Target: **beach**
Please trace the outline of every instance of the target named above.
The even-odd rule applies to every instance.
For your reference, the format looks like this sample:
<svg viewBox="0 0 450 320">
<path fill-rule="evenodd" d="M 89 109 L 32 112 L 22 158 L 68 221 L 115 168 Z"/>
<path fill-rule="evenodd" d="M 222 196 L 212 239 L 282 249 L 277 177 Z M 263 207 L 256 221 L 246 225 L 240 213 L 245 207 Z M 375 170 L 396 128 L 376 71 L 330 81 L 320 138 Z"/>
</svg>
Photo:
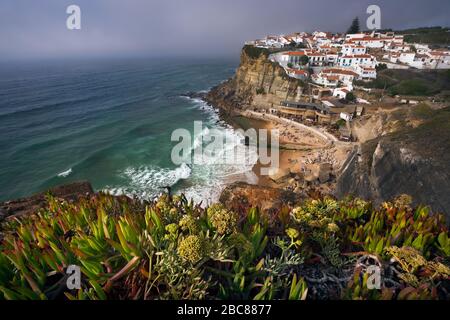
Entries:
<svg viewBox="0 0 450 320">
<path fill-rule="evenodd" d="M 324 164 L 328 164 L 330 168 L 330 179 L 321 183 L 317 186 L 322 192 L 330 193 L 334 187 L 334 184 L 331 177 L 339 170 L 347 158 L 352 146 L 348 144 L 342 144 L 333 142 L 319 134 L 315 134 L 310 128 L 304 128 L 303 125 L 290 124 L 284 123 L 283 119 L 276 121 L 276 118 L 265 116 L 255 115 L 255 113 L 243 112 L 228 118 L 227 120 L 233 127 L 245 130 L 252 128 L 257 130 L 262 129 L 266 129 L 269 133 L 273 130 L 278 130 L 279 136 L 279 168 L 278 173 L 271 175 L 265 175 L 261 174 L 261 169 L 268 166 L 263 164 L 258 160 L 252 170 L 257 179 L 253 179 L 250 183 L 265 187 L 280 188 L 288 188 L 295 189 L 304 186 L 304 182 L 305 178 L 311 180 L 311 176 L 318 176 Z M 248 175 L 241 180 L 248 182 Z M 270 156 L 270 147 L 268 153 Z"/>
</svg>

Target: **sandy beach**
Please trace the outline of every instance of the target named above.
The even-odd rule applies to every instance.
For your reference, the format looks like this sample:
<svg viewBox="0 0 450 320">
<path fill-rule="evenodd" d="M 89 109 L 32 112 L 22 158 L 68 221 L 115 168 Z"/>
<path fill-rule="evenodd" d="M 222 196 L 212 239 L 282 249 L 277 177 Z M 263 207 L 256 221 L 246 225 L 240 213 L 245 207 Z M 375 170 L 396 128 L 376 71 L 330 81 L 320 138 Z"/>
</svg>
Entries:
<svg viewBox="0 0 450 320">
<path fill-rule="evenodd" d="M 351 149 L 351 145 L 330 145 L 327 141 L 308 130 L 302 129 L 292 125 L 277 122 L 270 120 L 265 120 L 257 119 L 241 116 L 235 116 L 227 120 L 236 128 L 240 128 L 246 130 L 250 128 L 259 129 L 278 130 L 280 147 L 279 152 L 279 172 L 284 173 L 289 172 L 300 175 L 304 175 L 322 164 L 330 164 L 333 169 L 337 169 L 341 167 Z M 257 179 L 243 179 L 247 182 L 263 186 L 279 188 L 286 186 L 286 181 L 282 182 L 278 181 L 269 176 L 261 174 L 261 168 L 266 167 L 258 161 L 253 168 L 253 172 Z M 269 155 L 271 150 L 268 150 Z"/>
</svg>

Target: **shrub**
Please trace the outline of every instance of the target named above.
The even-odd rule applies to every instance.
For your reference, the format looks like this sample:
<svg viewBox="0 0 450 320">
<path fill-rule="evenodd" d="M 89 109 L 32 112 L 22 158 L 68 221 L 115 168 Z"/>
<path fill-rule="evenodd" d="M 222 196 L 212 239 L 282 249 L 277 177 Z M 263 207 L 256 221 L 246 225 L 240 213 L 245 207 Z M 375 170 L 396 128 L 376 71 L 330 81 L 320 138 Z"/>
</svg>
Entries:
<svg viewBox="0 0 450 320">
<path fill-rule="evenodd" d="M 245 47 L 244 45 L 243 51 L 246 55 L 252 59 L 257 59 L 262 56 L 268 57 L 269 55 L 269 50 L 264 48 L 261 48 L 250 45 L 246 45 Z"/>
<path fill-rule="evenodd" d="M 262 95 L 266 93 L 264 89 L 264 88 L 261 87 L 256 89 L 256 94 L 258 95 Z"/>
<path fill-rule="evenodd" d="M 343 289 L 337 292 L 342 298 L 357 299 L 429 299 L 446 298 L 443 286 L 448 285 L 450 245 L 447 226 L 441 215 L 431 215 L 426 207 L 411 208 L 411 197 L 402 196 L 377 208 L 360 199 L 347 198 L 340 201 L 330 198 L 307 200 L 301 205 L 290 210 L 290 216 L 281 212 L 270 220 L 255 207 L 239 215 L 220 204 L 204 209 L 182 196 L 164 196 L 154 202 L 142 204 L 131 199 L 100 194 L 71 203 L 49 196 L 47 207 L 32 215 L 5 222 L 2 231 L 3 237 L 0 247 L 0 299 L 185 299 L 305 299 L 318 290 L 307 290 L 320 283 L 319 279 L 310 279 L 311 274 L 323 274 L 326 278 L 341 282 L 337 275 L 342 272 L 351 272 L 350 277 Z M 380 290 L 367 290 L 366 260 L 374 261 L 384 272 L 384 281 Z M 69 265 L 81 266 L 82 277 L 81 290 L 67 290 L 65 271 Z M 316 273 L 306 272 L 308 268 L 316 268 Z"/>
</svg>

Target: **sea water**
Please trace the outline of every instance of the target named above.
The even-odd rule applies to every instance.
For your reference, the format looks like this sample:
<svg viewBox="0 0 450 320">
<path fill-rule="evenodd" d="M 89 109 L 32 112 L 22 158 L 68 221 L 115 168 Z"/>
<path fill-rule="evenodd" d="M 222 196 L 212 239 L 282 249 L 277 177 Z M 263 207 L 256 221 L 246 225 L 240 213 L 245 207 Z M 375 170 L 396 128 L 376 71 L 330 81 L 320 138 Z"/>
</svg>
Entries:
<svg viewBox="0 0 450 320">
<path fill-rule="evenodd" d="M 237 143 L 225 147 L 234 149 L 238 155 L 249 158 L 244 166 L 241 161 L 235 165 L 222 163 L 212 156 L 201 163 L 174 165 L 171 160 L 171 151 L 176 143 L 171 141 L 171 135 L 174 130 L 184 128 L 194 133 L 194 121 L 202 121 L 205 128 L 201 135 L 208 135 L 208 128 L 220 129 L 224 137 L 238 135 L 233 128 L 221 120 L 215 110 L 200 100 L 183 97 L 185 92 L 206 90 L 232 76 L 238 61 L 228 60 L 139 59 L 135 60 L 94 61 L 50 61 L 13 63 L 0 65 L 0 201 L 30 195 L 54 186 L 87 179 L 95 190 L 138 197 L 144 199 L 152 199 L 169 186 L 177 193 L 183 193 L 197 201 L 209 202 L 216 201 L 222 189 L 234 177 L 242 175 L 252 178 L 251 168 L 256 161 L 255 155 L 246 153 L 244 145 Z M 193 137 L 193 150 L 203 141 L 201 137 Z"/>
</svg>

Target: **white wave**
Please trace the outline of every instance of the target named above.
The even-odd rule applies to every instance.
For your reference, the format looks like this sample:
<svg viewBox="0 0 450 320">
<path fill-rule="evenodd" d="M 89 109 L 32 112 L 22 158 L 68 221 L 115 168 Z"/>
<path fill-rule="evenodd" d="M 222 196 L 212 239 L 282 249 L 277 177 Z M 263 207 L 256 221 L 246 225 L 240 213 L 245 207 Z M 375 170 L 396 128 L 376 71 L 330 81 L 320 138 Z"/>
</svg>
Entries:
<svg viewBox="0 0 450 320">
<path fill-rule="evenodd" d="M 57 176 L 60 177 L 66 177 L 70 175 L 73 171 L 72 172 L 72 168 L 71 168 L 67 170 L 58 174 Z"/>
<path fill-rule="evenodd" d="M 144 166 L 136 168 L 129 167 L 120 174 L 127 182 L 126 186 L 110 187 L 105 188 L 105 192 L 115 195 L 125 195 L 150 200 L 160 194 L 165 187 L 171 187 L 181 180 L 184 180 L 189 178 L 191 174 L 191 169 L 187 164 L 183 164 L 174 169 L 161 168 L 157 167 L 148 167 Z"/>
<path fill-rule="evenodd" d="M 146 166 L 135 168 L 128 168 L 119 174 L 127 181 L 122 186 L 109 187 L 103 191 L 116 195 L 126 195 L 147 200 L 151 200 L 160 195 L 164 187 L 176 185 L 180 180 L 187 180 L 185 184 L 178 184 L 175 192 L 185 194 L 188 199 L 192 199 L 198 203 L 202 202 L 204 206 L 218 201 L 220 194 L 227 184 L 238 178 L 253 184 L 258 179 L 251 170 L 258 159 L 256 148 L 246 146 L 242 143 L 243 135 L 221 120 L 217 111 L 201 99 L 195 98 L 187 98 L 193 103 L 193 107 L 201 109 L 208 114 L 208 122 L 201 132 L 194 138 L 191 150 L 192 158 L 186 160 L 189 164 L 192 159 L 192 165 L 184 164 L 175 169 Z M 221 139 L 224 143 L 221 148 L 215 149 L 207 148 L 212 134 L 215 139 Z M 202 153 L 194 152 L 200 148 L 202 146 Z"/>
</svg>

